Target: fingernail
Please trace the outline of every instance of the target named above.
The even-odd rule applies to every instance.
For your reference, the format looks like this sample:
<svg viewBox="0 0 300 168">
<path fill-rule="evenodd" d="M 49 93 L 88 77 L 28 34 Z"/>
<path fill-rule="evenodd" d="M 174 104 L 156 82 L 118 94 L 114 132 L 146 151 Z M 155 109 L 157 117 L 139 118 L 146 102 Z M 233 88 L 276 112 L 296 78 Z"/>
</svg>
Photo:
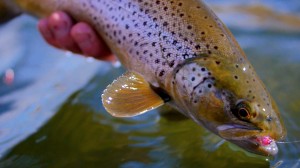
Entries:
<svg viewBox="0 0 300 168">
<path fill-rule="evenodd" d="M 52 30 L 55 35 L 55 37 L 63 37 L 67 35 L 68 35 L 68 34 L 70 30 L 70 24 L 67 24 L 69 23 L 65 21 L 66 19 L 62 18 L 65 16 L 58 14 L 60 13 L 56 13 L 51 16 L 51 22 L 50 20 L 51 28 Z"/>
<path fill-rule="evenodd" d="M 54 33 L 56 37 L 63 37 L 67 35 L 69 31 L 68 32 L 67 24 L 65 23 L 59 23 L 61 24 L 57 24 L 52 27 Z"/>
</svg>

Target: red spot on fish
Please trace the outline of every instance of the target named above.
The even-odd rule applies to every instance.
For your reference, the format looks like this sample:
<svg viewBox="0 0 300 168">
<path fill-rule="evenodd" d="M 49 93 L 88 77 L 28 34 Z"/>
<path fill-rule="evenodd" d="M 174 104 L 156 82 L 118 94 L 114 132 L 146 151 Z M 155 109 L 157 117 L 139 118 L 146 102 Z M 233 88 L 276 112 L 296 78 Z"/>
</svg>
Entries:
<svg viewBox="0 0 300 168">
<path fill-rule="evenodd" d="M 261 145 L 266 146 L 270 145 L 273 141 L 274 140 L 270 137 L 268 136 L 264 136 L 262 137 L 258 137 L 257 140 Z"/>
</svg>

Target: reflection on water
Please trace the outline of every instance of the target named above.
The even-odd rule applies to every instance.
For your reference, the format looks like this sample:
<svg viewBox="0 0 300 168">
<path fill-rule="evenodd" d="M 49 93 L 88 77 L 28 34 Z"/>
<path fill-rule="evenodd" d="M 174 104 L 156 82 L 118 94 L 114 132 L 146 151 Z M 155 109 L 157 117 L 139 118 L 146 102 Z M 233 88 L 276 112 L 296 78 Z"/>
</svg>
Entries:
<svg viewBox="0 0 300 168">
<path fill-rule="evenodd" d="M 64 55 L 64 53 L 54 50 L 45 44 L 39 36 L 36 30 L 36 21 L 27 17 L 22 18 L 2 27 L 1 26 L 0 57 L 1 62 L 0 67 L 0 76 L 1 80 L 0 85 L 0 157 L 9 149 L 34 132 L 56 113 L 57 109 L 70 95 L 83 86 L 84 86 L 97 70 L 99 65 L 98 63 L 88 63 L 79 58 L 75 57 L 71 58 Z M 8 71 L 13 71 L 13 80 L 9 84 L 5 81 L 12 77 Z M 76 74 L 75 79 L 73 74 Z"/>
<path fill-rule="evenodd" d="M 0 152 L 1 156 L 0 167 L 131 167 L 268 167 L 272 166 L 285 167 L 300 166 L 300 143 L 279 144 L 280 152 L 275 158 L 267 158 L 250 154 L 220 139 L 179 114 L 167 113 L 170 109 L 164 107 L 141 116 L 126 119 L 114 118 L 107 114 L 101 105 L 100 96 L 103 89 L 114 79 L 122 74 L 123 70 L 111 68 L 106 64 L 95 62 L 89 63 L 82 58 L 62 56 L 64 53 L 54 50 L 42 43 L 34 27 L 36 23 L 26 17 L 0 29 L 1 36 L 6 40 L 0 39 L 0 75 L 1 79 L 8 69 L 13 69 L 15 79 L 11 86 L 0 82 Z M 227 22 L 234 34 L 280 107 L 288 130 L 288 141 L 300 140 L 300 125 L 299 121 L 300 97 L 299 83 L 300 55 L 299 57 L 300 35 L 296 32 L 286 32 L 279 29 L 275 31 L 257 24 L 249 31 L 231 21 Z M 219 7 L 247 3 L 239 1 L 222 2 L 221 6 L 217 0 L 210 2 Z M 272 9 L 281 2 L 273 3 L 264 0 L 265 5 Z M 291 11 L 300 7 L 296 0 L 290 2 Z M 234 18 L 220 13 L 225 23 Z M 236 13 L 241 14 L 243 10 L 237 10 Z M 261 1 L 254 1 L 256 6 Z M 25 43 L 28 39 L 31 43 Z"/>
</svg>

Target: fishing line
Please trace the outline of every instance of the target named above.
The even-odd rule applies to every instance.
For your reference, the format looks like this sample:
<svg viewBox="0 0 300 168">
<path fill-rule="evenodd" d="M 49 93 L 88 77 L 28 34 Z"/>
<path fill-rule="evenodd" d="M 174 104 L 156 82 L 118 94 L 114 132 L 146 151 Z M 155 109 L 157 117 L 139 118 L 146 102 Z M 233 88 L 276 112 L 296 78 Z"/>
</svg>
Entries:
<svg viewBox="0 0 300 168">
<path fill-rule="evenodd" d="M 296 140 L 298 141 L 277 141 L 276 143 L 282 144 L 291 143 L 300 143 L 300 140 Z"/>
</svg>

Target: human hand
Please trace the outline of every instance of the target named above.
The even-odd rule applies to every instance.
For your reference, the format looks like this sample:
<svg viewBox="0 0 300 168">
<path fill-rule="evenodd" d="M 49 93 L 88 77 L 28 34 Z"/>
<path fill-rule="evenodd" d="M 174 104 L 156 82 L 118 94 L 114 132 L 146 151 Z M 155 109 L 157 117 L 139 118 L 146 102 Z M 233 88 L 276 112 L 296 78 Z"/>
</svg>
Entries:
<svg viewBox="0 0 300 168">
<path fill-rule="evenodd" d="M 58 48 L 67 50 L 87 56 L 90 56 L 100 60 L 111 61 L 115 61 L 116 59 L 111 52 L 104 41 L 100 38 L 96 32 L 91 26 L 86 23 L 82 22 L 75 22 L 69 15 L 61 11 L 52 13 L 49 17 L 40 20 L 38 24 L 38 28 L 42 35 L 45 40 L 51 45 Z"/>
</svg>

